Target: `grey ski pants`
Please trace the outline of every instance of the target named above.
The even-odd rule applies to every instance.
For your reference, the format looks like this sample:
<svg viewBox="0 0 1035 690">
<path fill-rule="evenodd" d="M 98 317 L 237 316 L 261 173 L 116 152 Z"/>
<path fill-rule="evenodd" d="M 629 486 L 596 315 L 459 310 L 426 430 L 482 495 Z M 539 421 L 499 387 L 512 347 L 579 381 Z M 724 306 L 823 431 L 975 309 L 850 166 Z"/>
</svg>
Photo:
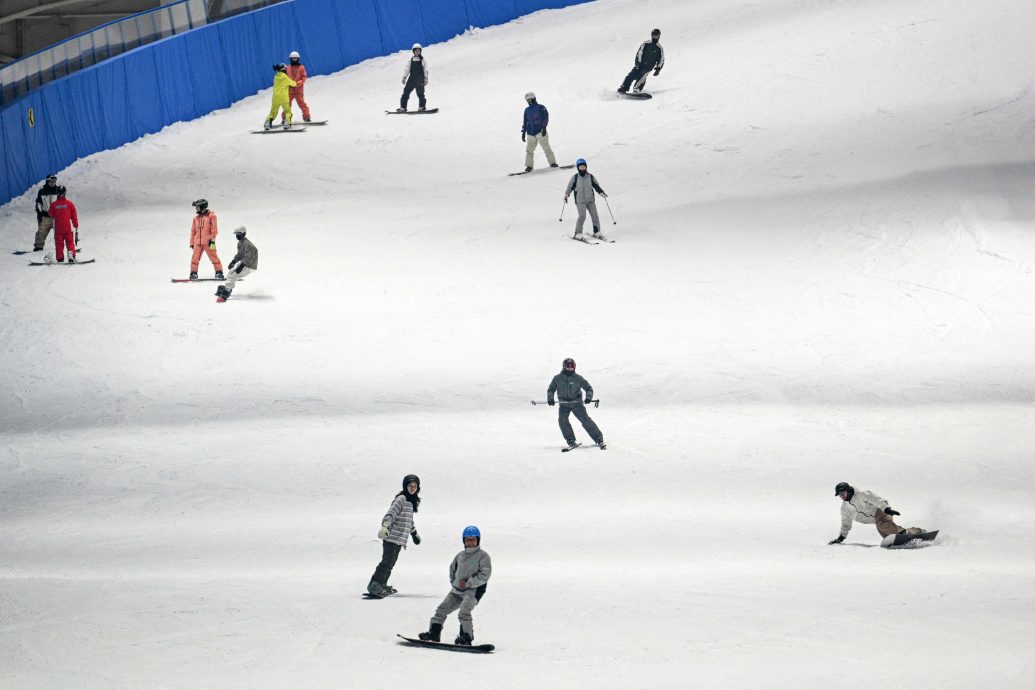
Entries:
<svg viewBox="0 0 1035 690">
<path fill-rule="evenodd" d="M 387 541 L 383 541 L 383 554 L 380 562 L 372 575 L 371 579 L 383 585 L 387 585 L 388 580 L 397 561 L 402 547 L 396 544 Z"/>
<path fill-rule="evenodd" d="M 569 414 L 574 414 L 595 443 L 603 442 L 603 436 L 597 425 L 589 416 L 585 406 L 582 402 L 574 403 L 563 403 L 559 403 L 558 417 L 558 423 L 566 442 L 570 444 L 575 442 L 575 435 L 569 420 Z"/>
<path fill-rule="evenodd" d="M 587 202 L 577 202 L 578 218 L 576 225 L 575 234 L 577 235 L 582 233 L 587 211 L 588 210 L 592 220 L 594 234 L 599 232 L 600 223 L 595 200 Z"/>
<path fill-rule="evenodd" d="M 255 269 L 246 266 L 242 268 L 240 273 L 236 273 L 236 268 L 229 271 L 229 276 L 224 287 L 225 287 L 228 292 L 232 292 L 236 285 L 237 281 L 254 272 Z"/>
<path fill-rule="evenodd" d="M 474 634 L 472 611 L 479 603 L 474 589 L 466 591 L 462 594 L 450 591 L 438 607 L 434 615 L 431 619 L 432 624 L 443 625 L 450 613 L 459 609 L 458 617 L 461 631 L 467 633 L 473 640 Z"/>
<path fill-rule="evenodd" d="M 53 217 L 48 216 L 44 216 L 38 220 L 38 226 L 34 242 L 34 249 L 41 249 L 45 247 L 45 244 L 49 234 L 54 225 Z"/>
<path fill-rule="evenodd" d="M 548 135 L 540 133 L 536 135 L 526 135 L 526 147 L 525 168 L 533 168 L 534 154 L 537 144 L 542 147 L 548 162 L 551 166 L 556 164 L 556 159 L 553 151 L 550 145 Z"/>
</svg>

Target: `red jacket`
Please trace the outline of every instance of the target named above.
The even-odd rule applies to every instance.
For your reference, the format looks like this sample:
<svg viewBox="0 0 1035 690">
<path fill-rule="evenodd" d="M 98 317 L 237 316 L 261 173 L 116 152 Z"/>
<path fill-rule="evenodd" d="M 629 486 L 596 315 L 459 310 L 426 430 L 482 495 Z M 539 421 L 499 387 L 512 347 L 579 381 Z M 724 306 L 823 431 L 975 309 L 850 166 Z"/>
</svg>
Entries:
<svg viewBox="0 0 1035 690">
<path fill-rule="evenodd" d="M 288 65 L 286 70 L 289 77 L 297 83 L 297 87 L 289 87 L 289 94 L 300 93 L 304 92 L 304 84 L 307 78 L 306 70 L 303 64 L 296 65 Z"/>
<path fill-rule="evenodd" d="M 207 246 L 209 242 L 215 239 L 218 234 L 217 217 L 215 213 L 211 211 L 206 211 L 205 213 L 195 215 L 192 223 L 190 245 L 193 247 L 200 244 Z"/>
<path fill-rule="evenodd" d="M 69 231 L 73 226 L 78 230 L 78 222 L 77 211 L 74 203 L 64 197 L 58 197 L 49 207 L 48 214 L 54 219 L 55 231 Z"/>
</svg>

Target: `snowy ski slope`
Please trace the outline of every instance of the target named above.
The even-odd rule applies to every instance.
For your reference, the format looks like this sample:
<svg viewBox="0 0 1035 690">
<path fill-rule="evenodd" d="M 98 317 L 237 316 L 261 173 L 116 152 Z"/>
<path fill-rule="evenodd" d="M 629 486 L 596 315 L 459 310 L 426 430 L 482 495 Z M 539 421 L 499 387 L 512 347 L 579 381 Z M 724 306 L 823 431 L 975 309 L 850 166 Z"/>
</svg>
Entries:
<svg viewBox="0 0 1035 690">
<path fill-rule="evenodd" d="M 331 125 L 290 136 L 250 136 L 269 108 L 268 90 L 214 114 L 79 162 L 60 176 L 80 210 L 85 266 L 32 268 L 9 251 L 31 247 L 34 190 L 0 209 L 0 403 L 0 688 L 1031 688 L 1035 574 L 1033 448 L 1035 132 L 1030 2 L 787 0 L 601 0 L 429 45 L 431 117 L 385 117 L 398 100 L 403 53 L 308 81 L 307 101 Z M 466 524 L 478 524 L 496 570 L 475 616 L 476 641 L 497 644 L 496 653 L 476 657 L 400 647 L 394 635 L 420 632 L 447 588 L 447 567 Z M 611 198 L 614 245 L 572 243 L 574 208 L 558 223 L 566 171 L 507 178 L 522 167 L 521 112 L 529 89 L 551 110 L 551 143 L 563 163 L 584 156 Z M 201 196 L 220 215 L 222 259 L 233 256 L 232 228 L 243 223 L 260 251 L 260 267 L 224 305 L 214 303 L 214 283 L 171 285 L 189 270 L 190 201 Z M 376 529 L 403 475 L 421 475 L 420 545 L 404 551 L 391 580 L 401 595 L 373 603 L 359 598 L 380 555 Z M 563 454 L 553 409 L 531 406 L 569 355 L 603 402 L 592 412 L 610 447 Z M 843 546 L 826 545 L 839 531 L 838 480 L 876 491 L 902 513 L 900 524 L 942 529 L 933 547 L 881 550 L 875 529 L 858 524 Z M 653 26 L 661 27 L 667 63 L 647 102 L 620 100 L 613 93 Z"/>
</svg>

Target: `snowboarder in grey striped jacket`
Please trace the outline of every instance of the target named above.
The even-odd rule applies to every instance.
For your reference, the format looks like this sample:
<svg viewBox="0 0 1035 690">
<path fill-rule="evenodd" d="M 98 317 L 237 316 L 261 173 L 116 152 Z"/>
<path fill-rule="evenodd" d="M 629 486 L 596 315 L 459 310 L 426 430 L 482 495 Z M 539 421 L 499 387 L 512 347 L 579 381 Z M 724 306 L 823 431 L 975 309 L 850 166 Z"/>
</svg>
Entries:
<svg viewBox="0 0 1035 690">
<path fill-rule="evenodd" d="M 368 594 L 378 597 L 386 596 L 394 591 L 388 584 L 388 580 L 397 561 L 401 549 L 406 547 L 408 539 L 412 537 L 414 544 L 419 545 L 421 540 L 414 524 L 414 513 L 418 512 L 420 483 L 419 477 L 415 475 L 407 475 L 402 481 L 402 490 L 396 496 L 383 518 L 377 537 L 382 540 L 383 551 L 381 560 L 374 572 L 367 588 Z"/>
</svg>

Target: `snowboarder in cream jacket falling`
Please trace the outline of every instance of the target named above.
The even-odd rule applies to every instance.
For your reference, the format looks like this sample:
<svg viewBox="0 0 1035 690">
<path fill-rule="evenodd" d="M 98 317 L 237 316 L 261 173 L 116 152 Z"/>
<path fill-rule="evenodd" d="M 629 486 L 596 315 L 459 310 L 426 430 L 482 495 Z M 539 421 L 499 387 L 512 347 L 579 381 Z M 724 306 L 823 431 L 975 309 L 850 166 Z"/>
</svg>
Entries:
<svg viewBox="0 0 1035 690">
<path fill-rule="evenodd" d="M 920 534 L 925 531 L 921 528 L 903 528 L 894 523 L 893 516 L 901 514 L 889 507 L 888 501 L 869 491 L 856 489 L 846 482 L 840 482 L 835 488 L 835 495 L 842 499 L 841 514 L 841 531 L 837 538 L 829 542 L 831 545 L 843 542 L 851 529 L 854 521 L 866 524 L 875 524 L 880 535 L 884 537 L 905 532 L 912 534 Z"/>
</svg>

